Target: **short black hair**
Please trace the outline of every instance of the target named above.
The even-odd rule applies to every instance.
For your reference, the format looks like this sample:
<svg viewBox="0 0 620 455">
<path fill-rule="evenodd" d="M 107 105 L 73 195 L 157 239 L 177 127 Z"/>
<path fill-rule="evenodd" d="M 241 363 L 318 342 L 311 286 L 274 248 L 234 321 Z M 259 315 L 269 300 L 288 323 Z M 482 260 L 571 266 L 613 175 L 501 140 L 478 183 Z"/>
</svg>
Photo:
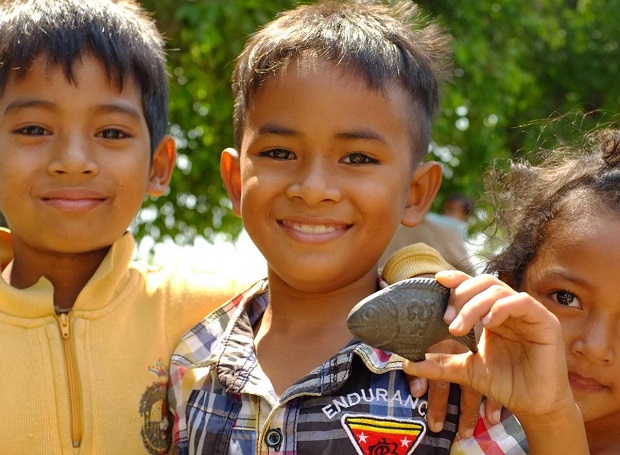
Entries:
<svg viewBox="0 0 620 455">
<path fill-rule="evenodd" d="M 23 77 L 35 59 L 41 56 L 45 57 L 47 66 L 60 66 L 69 82 L 75 83 L 74 64 L 86 53 L 90 53 L 104 65 L 109 82 L 115 81 L 121 89 L 127 77 L 133 77 L 141 93 L 143 109 L 150 135 L 151 153 L 166 133 L 168 125 L 168 78 L 163 40 L 151 17 L 134 0 L 3 0 L 0 4 L 0 97 L 4 92 L 10 76 Z"/>
<path fill-rule="evenodd" d="M 255 33 L 248 41 L 237 61 L 233 76 L 235 145 L 240 148 L 248 109 L 261 84 L 296 58 L 303 57 L 328 61 L 358 73 L 372 89 L 383 90 L 390 82 L 397 82 L 411 97 L 411 123 L 414 136 L 414 162 L 421 160 L 428 150 L 432 118 L 439 104 L 439 87 L 446 75 L 451 60 L 450 37 L 438 24 L 424 19 L 417 5 L 409 0 L 400 1 L 391 6 L 375 1 L 351 0 L 347 1 L 324 0 L 310 5 L 304 5 L 283 13 Z"/>
</svg>

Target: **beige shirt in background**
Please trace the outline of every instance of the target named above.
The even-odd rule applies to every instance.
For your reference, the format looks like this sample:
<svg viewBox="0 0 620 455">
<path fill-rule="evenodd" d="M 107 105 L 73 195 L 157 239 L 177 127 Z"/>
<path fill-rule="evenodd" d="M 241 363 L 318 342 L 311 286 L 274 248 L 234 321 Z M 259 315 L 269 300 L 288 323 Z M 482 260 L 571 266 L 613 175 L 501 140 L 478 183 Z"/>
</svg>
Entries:
<svg viewBox="0 0 620 455">
<path fill-rule="evenodd" d="M 436 249 L 443 257 L 448 262 L 458 269 L 471 275 L 476 275 L 475 269 L 469 257 L 463 240 L 460 234 L 453 228 L 433 222 L 425 217 L 420 224 L 413 228 L 409 228 L 401 225 L 396 232 L 391 242 L 379 261 L 379 268 L 383 267 L 389 257 L 396 251 L 408 245 L 419 242 L 422 242 Z"/>
</svg>

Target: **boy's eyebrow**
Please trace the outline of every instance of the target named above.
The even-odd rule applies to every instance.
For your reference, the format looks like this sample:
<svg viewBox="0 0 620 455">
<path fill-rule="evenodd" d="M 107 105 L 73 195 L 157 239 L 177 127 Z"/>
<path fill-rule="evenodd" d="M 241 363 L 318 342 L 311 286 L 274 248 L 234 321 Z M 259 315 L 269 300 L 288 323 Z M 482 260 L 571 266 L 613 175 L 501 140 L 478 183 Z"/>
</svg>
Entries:
<svg viewBox="0 0 620 455">
<path fill-rule="evenodd" d="M 54 107 L 54 103 L 48 101 L 35 99 L 17 99 L 8 104 L 4 112 L 5 115 L 9 113 L 14 110 L 35 107 L 41 107 L 51 109 Z"/>
<path fill-rule="evenodd" d="M 4 113 L 5 115 L 14 110 L 39 107 L 49 109 L 54 109 L 56 105 L 50 101 L 35 99 L 17 99 L 8 104 Z M 138 120 L 142 118 L 139 111 L 131 106 L 126 105 L 119 103 L 111 103 L 107 104 L 104 104 L 97 106 L 96 111 L 107 113 L 113 113 L 115 112 L 128 115 Z"/>
<path fill-rule="evenodd" d="M 385 143 L 387 142 L 383 136 L 376 132 L 370 129 L 362 129 L 356 130 L 342 132 L 335 135 L 336 139 L 353 140 L 373 140 Z M 269 123 L 262 126 L 258 129 L 258 134 L 270 134 L 286 136 L 293 136 L 299 134 L 297 131 L 283 126 L 272 123 Z"/>
<path fill-rule="evenodd" d="M 273 123 L 268 123 L 261 126 L 258 130 L 258 134 L 270 134 L 286 136 L 293 136 L 298 134 L 296 131 Z"/>
<path fill-rule="evenodd" d="M 132 117 L 137 120 L 141 120 L 142 117 L 139 111 L 132 106 L 127 105 L 118 103 L 111 103 L 107 104 L 99 105 L 96 110 L 105 113 L 115 113 L 126 114 Z"/>
<path fill-rule="evenodd" d="M 361 130 L 348 131 L 336 134 L 336 138 L 340 139 L 353 140 L 371 140 L 378 141 L 383 143 L 387 142 L 384 137 L 375 131 L 370 129 L 359 129 Z"/>
</svg>

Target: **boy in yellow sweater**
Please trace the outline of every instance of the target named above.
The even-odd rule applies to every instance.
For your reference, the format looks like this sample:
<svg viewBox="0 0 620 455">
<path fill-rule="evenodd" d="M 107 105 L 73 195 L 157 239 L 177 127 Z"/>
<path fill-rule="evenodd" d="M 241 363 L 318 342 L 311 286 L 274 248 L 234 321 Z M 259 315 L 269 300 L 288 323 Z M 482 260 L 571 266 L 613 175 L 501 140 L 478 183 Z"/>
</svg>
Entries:
<svg viewBox="0 0 620 455">
<path fill-rule="evenodd" d="M 165 398 L 168 361 L 177 339 L 202 316 L 233 293 L 226 281 L 213 276 L 183 273 L 148 267 L 131 262 L 135 242 L 127 230 L 146 194 L 157 197 L 166 191 L 175 162 L 175 143 L 166 133 L 168 94 L 163 42 L 153 22 L 133 0 L 13 0 L 0 4 L 0 211 L 5 215 L 10 231 L 0 231 L 0 361 L 2 365 L 0 452 L 4 454 L 158 454 L 168 452 L 171 423 L 167 416 Z"/>
</svg>

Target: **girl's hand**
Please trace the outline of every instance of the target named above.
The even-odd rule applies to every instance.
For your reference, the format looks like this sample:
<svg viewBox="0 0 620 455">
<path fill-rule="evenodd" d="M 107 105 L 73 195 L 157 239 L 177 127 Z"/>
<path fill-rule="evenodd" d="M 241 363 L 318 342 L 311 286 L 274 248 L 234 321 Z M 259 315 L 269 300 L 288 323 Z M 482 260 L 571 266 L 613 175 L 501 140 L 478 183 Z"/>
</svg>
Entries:
<svg viewBox="0 0 620 455">
<path fill-rule="evenodd" d="M 438 272 L 436 278 L 441 284 L 452 289 L 449 306 L 445 315 L 452 334 L 458 336 L 467 334 L 478 321 L 482 321 L 483 329 L 477 354 L 467 353 L 453 355 L 449 354 L 427 354 L 427 360 L 420 362 L 409 362 L 404 366 L 406 373 L 434 380 L 454 382 L 474 389 L 509 409 L 520 419 L 532 417 L 538 419 L 543 415 L 552 415 L 574 404 L 568 381 L 564 347 L 560 325 L 556 317 L 540 303 L 527 294 L 517 292 L 493 276 L 483 275 L 472 278 L 458 271 Z"/>
<path fill-rule="evenodd" d="M 450 382 L 435 380 L 429 381 L 425 378 L 408 375 L 412 396 L 421 397 L 428 389 L 428 408 L 426 417 L 431 430 L 435 432 L 441 431 L 446 418 L 450 387 Z M 460 413 L 458 427 L 458 433 L 463 438 L 468 438 L 472 436 L 480 415 L 480 408 L 482 396 L 478 391 L 472 388 L 463 386 L 461 392 Z M 467 352 L 467 348 L 462 344 L 454 340 L 445 340 L 431 347 L 428 352 L 454 354 Z M 487 398 L 485 405 L 485 419 L 492 424 L 499 423 L 502 406 Z M 406 359 L 403 362 L 403 369 L 408 370 L 408 364 L 413 362 Z"/>
</svg>

